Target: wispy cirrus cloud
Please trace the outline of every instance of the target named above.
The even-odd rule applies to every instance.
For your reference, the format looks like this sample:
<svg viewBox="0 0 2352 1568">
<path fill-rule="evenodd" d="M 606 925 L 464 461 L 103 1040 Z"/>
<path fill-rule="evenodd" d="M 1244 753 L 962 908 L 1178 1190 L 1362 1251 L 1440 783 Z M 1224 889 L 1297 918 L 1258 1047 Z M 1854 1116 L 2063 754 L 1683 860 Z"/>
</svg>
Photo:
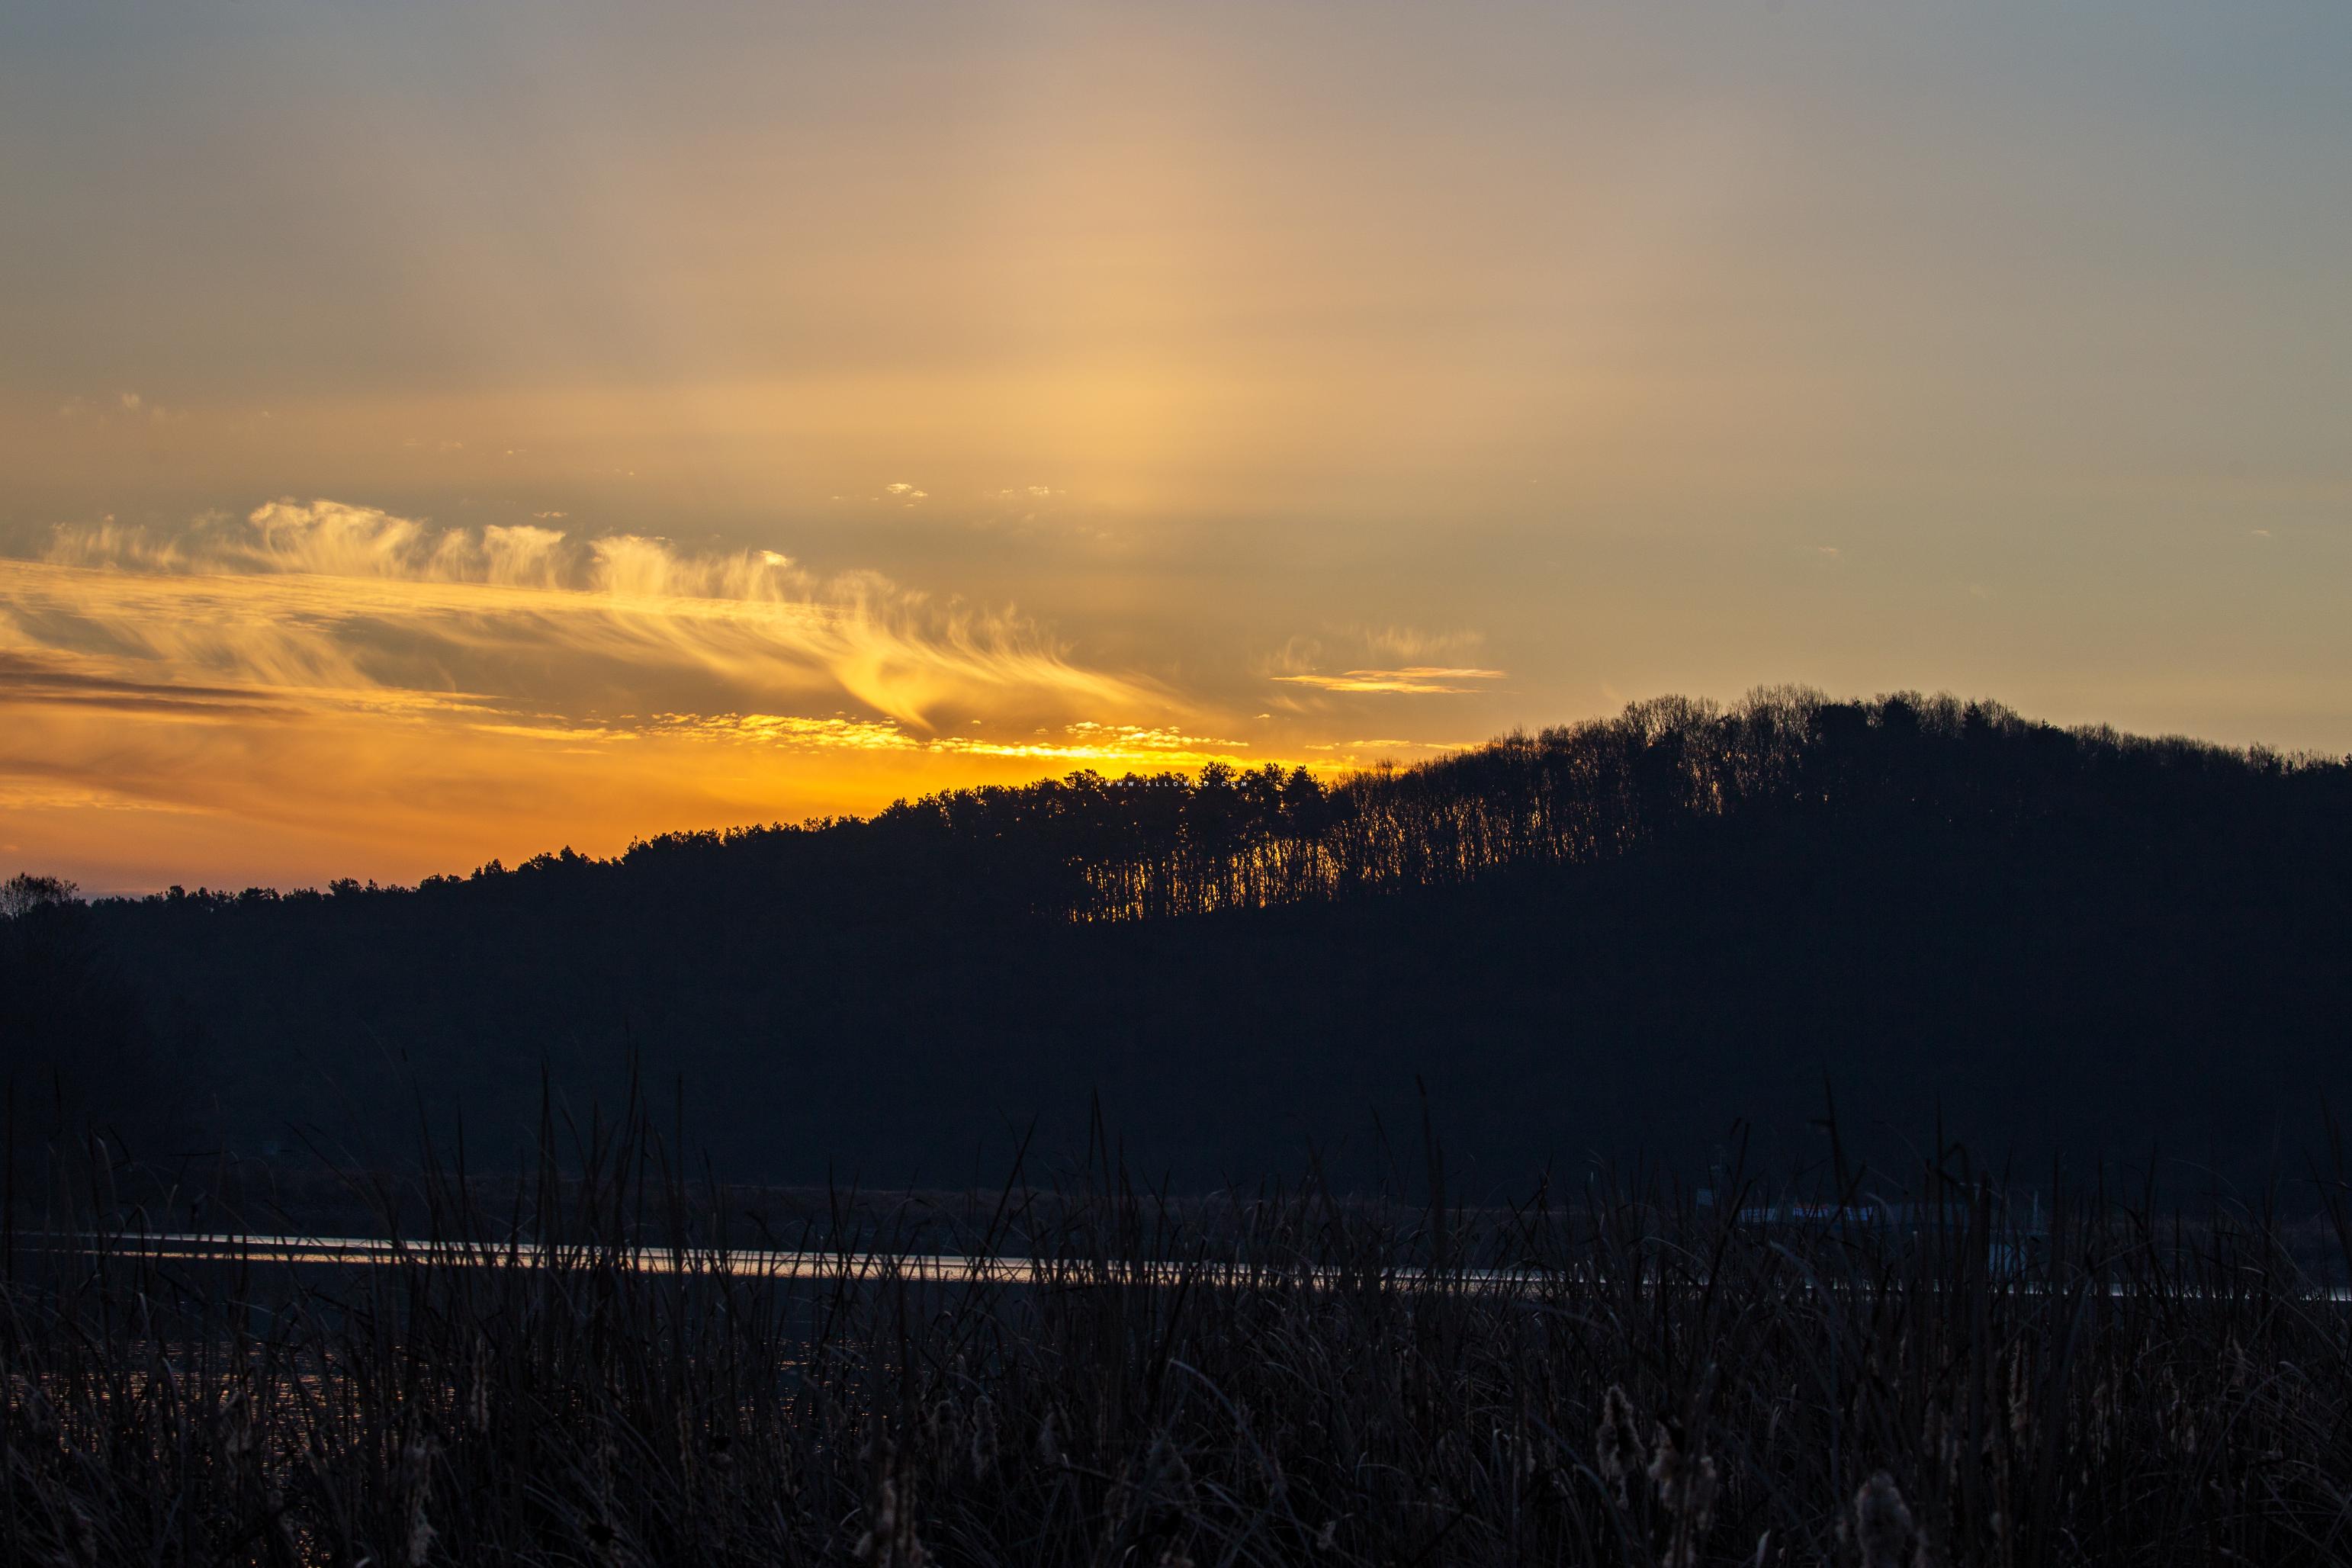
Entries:
<svg viewBox="0 0 2352 1568">
<path fill-rule="evenodd" d="M 349 873 L 410 875 L 568 841 L 614 849 L 639 832 L 871 808 L 900 793 L 1067 768 L 1182 767 L 1247 756 L 1244 746 L 1200 732 L 1192 703 L 1151 679 L 1087 664 L 1025 616 L 939 601 L 869 573 L 816 574 L 777 551 L 699 551 L 644 534 L 583 535 L 532 522 L 461 529 L 332 500 L 281 501 L 163 530 L 100 522 L 57 530 L 26 553 L 0 558 L 0 811 L 12 838 L 35 831 L 94 886 L 153 885 L 141 867 L 226 865 L 274 879 Z"/>
<path fill-rule="evenodd" d="M 568 713 L 644 711 L 696 693 L 701 706 L 764 711 L 777 698 L 851 700 L 880 716 L 924 731 L 942 708 L 1046 714 L 1182 707 L 1171 695 L 1133 678 L 1084 667 L 1022 616 L 945 606 L 868 573 L 819 578 L 776 551 L 697 552 L 659 538 L 628 534 L 585 537 L 535 524 L 450 529 L 364 507 L 319 500 L 269 502 L 240 519 L 212 517 L 174 531 L 101 524 L 58 530 L 38 561 L 0 561 L 0 645 L 60 658 L 97 657 L 166 671 L 150 683 L 192 680 L 361 700 L 389 692 Z"/>
<path fill-rule="evenodd" d="M 1085 721 L 1034 731 L 1020 739 L 951 733 L 927 735 L 911 732 L 894 721 L 856 719 L 846 715 L 816 717 L 732 712 L 711 714 L 660 714 L 644 730 L 650 734 L 802 750 L 916 752 L 932 755 L 1034 761 L 1058 766 L 1191 768 L 1209 763 L 1246 763 L 1249 742 L 1189 733 L 1175 726 L 1148 726 Z"/>
<path fill-rule="evenodd" d="M 1256 729 L 1241 741 L 1214 707 L 1145 676 L 1089 662 L 1028 617 L 935 598 L 869 573 L 818 574 L 777 550 L 702 550 L 648 534 L 572 531 L 549 510 L 510 523 L 460 528 L 334 500 L 283 500 L 163 528 L 107 519 L 53 530 L 0 557 L 0 831 L 68 849 L 59 863 L 93 887 L 200 879 L 206 864 L 278 881 L 348 874 L 412 876 L 568 843 L 612 850 L 646 831 L 865 810 L 919 791 L 1091 768 L 1107 773 L 1274 763 L 1344 771 L 1386 742 L 1326 750 Z M 1471 690 L 1502 672 L 1429 659 L 1322 673 L 1340 660 L 1304 642 L 1284 651 L 1282 706 L 1344 702 L 1332 692 Z M 1346 655 L 1375 646 L 1357 632 Z"/>
<path fill-rule="evenodd" d="M 1406 626 L 1390 625 L 1362 630 L 1363 644 L 1373 657 L 1422 665 L 1448 658 L 1458 659 L 1485 645 L 1485 634 L 1470 629 L 1434 631 Z"/>
<path fill-rule="evenodd" d="M 1338 673 L 1306 672 L 1272 676 L 1273 680 L 1335 693 L 1370 693 L 1405 695 L 1461 695 L 1486 689 L 1480 686 L 1462 684 L 1468 681 L 1489 682 L 1507 679 L 1507 671 L 1466 667 L 1410 666 L 1399 668 L 1358 668 Z"/>
<path fill-rule="evenodd" d="M 1470 662 L 1486 638 L 1476 630 L 1432 631 L 1414 626 L 1391 624 L 1370 626 L 1360 626 L 1313 636 L 1294 636 L 1260 666 L 1265 678 L 1276 683 L 1334 694 L 1465 695 L 1487 689 L 1477 684 L 1507 679 L 1506 671 Z"/>
</svg>

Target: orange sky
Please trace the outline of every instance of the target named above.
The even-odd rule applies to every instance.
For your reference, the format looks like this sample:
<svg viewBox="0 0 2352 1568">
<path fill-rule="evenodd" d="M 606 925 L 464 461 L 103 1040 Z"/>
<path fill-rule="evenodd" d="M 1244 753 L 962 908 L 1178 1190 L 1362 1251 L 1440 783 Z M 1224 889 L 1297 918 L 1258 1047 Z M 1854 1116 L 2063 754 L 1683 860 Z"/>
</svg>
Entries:
<svg viewBox="0 0 2352 1568">
<path fill-rule="evenodd" d="M 1727 698 L 1759 682 L 1993 695 L 2040 717 L 2351 750 L 2352 317 L 2344 310 L 2347 15 L 2144 4 L 2044 8 L 1015 5 L 851 7 L 252 4 L 230 7 L 32 5 L 0 22 L 0 868 L 63 872 L 97 889 L 416 875 L 675 828 L 865 810 L 931 787 L 1070 770 L 1409 758 L 1671 689 Z"/>
</svg>

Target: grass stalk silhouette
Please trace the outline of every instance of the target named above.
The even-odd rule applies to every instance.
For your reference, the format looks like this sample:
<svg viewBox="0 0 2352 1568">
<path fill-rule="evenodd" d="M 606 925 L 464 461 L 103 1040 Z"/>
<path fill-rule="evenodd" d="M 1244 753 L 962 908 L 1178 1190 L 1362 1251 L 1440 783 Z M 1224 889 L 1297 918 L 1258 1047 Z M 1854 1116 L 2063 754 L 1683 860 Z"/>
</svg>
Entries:
<svg viewBox="0 0 2352 1568">
<path fill-rule="evenodd" d="M 1058 1181 L 1018 1167 L 1000 1190 L 948 1201 L 834 1192 L 782 1244 L 824 1260 L 791 1279 L 762 1273 L 722 1185 L 688 1177 L 639 1102 L 614 1120 L 543 1117 L 539 1161 L 494 1204 L 463 1159 L 425 1160 L 411 1183 L 363 1179 L 394 1254 L 369 1268 L 276 1263 L 232 1238 L 208 1261 L 163 1256 L 134 1199 L 142 1176 L 103 1143 L 56 1154 L 38 1212 L 16 1216 L 1 1313 L 0 1560 L 9 1563 L 1971 1563 L 2323 1562 L 2352 1550 L 2352 1380 L 2346 1310 L 2267 1211 L 2163 1215 L 2085 1192 L 2054 1204 L 2045 1240 L 2021 1246 L 1990 1184 L 1945 1154 L 1924 1170 L 1901 1224 L 1861 1223 L 1853 1172 L 1813 1212 L 1767 1203 L 1738 1172 L 1712 1205 L 1669 1183 L 1597 1171 L 1580 1188 L 1481 1208 L 1433 1190 L 1345 1194 L 1310 1177 L 1188 1202 L 1139 1184 L 1107 1145 Z M 977 1266 L 950 1275 L 920 1265 L 944 1238 Z"/>
</svg>

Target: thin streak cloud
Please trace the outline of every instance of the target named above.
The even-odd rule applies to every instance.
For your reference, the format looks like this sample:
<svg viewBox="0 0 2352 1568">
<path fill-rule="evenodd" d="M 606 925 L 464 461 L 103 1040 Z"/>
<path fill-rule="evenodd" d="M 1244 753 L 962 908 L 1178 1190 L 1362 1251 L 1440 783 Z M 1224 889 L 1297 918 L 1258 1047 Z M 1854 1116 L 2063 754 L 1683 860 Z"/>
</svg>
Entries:
<svg viewBox="0 0 2352 1568">
<path fill-rule="evenodd" d="M 1492 681 L 1506 679 L 1506 671 L 1469 668 L 1415 666 L 1394 669 L 1353 669 L 1339 674 L 1300 673 L 1271 677 L 1275 681 L 1308 687 L 1330 692 L 1415 695 L 1460 695 L 1476 692 L 1482 688 L 1457 684 L 1465 680 Z"/>
</svg>

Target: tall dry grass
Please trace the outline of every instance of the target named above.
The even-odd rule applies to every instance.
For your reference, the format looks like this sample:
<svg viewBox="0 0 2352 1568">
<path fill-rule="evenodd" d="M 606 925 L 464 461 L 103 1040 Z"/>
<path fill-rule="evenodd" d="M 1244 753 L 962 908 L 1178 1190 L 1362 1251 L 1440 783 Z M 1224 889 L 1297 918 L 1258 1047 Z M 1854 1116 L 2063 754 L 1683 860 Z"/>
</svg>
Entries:
<svg viewBox="0 0 2352 1568">
<path fill-rule="evenodd" d="M 1995 1192 L 1952 1163 L 1921 1173 L 1917 1224 L 1735 1223 L 1742 1187 L 1706 1207 L 1664 1183 L 1600 1173 L 1492 1209 L 1339 1194 L 1319 1180 L 1185 1203 L 1134 1186 L 1112 1163 L 945 1206 L 844 1195 L 790 1237 L 748 1236 L 715 1185 L 688 1179 L 637 1116 L 548 1153 L 494 1211 L 459 1163 L 370 1195 L 422 1245 L 368 1268 L 158 1258 L 113 1162 L 93 1155 L 13 1209 L 0 1338 L 7 1395 L 0 1432 L 0 1561 L 27 1563 L 649 1564 L 1820 1563 L 2317 1563 L 2352 1558 L 2352 1393 L 2346 1311 L 2286 1250 L 2275 1223 L 2235 1208 L 2168 1217 L 2092 1193 L 2055 1194 L 2045 1245 L 2013 1248 Z M 908 1247 L 941 1233 L 1000 1268 L 992 1278 L 925 1278 Z M 764 1279 L 741 1248 L 776 1239 L 826 1255 L 810 1278 Z"/>
</svg>

